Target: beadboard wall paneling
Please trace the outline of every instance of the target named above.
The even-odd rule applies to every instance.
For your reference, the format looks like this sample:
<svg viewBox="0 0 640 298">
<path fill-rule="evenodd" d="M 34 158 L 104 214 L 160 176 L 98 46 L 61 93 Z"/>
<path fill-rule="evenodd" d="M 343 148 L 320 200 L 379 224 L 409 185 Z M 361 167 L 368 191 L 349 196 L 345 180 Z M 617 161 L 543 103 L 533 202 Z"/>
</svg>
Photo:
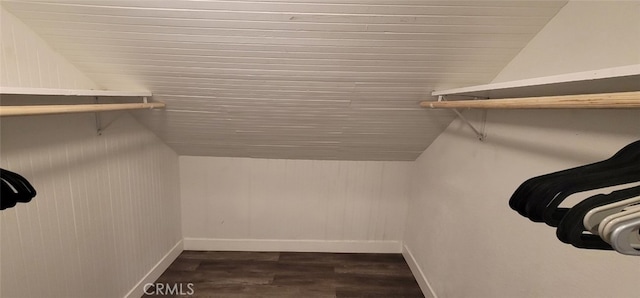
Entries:
<svg viewBox="0 0 640 298">
<path fill-rule="evenodd" d="M 330 0 L 209 1 L 59 0 L 4 0 L 4 5 L 28 24 L 83 71 L 105 87 L 112 89 L 151 90 L 155 99 L 168 103 L 167 111 L 140 114 L 138 118 L 181 155 L 191 155 L 291 159 L 361 160 L 414 160 L 442 132 L 456 115 L 450 111 L 425 110 L 418 103 L 429 98 L 432 91 L 489 82 L 564 5 L 567 1 L 428 1 L 416 0 L 352 1 Z"/>
<path fill-rule="evenodd" d="M 0 211 L 2 246 L 1 253 L 2 287 L 1 297 L 122 297 L 153 268 L 156 263 L 181 240 L 178 171 L 178 158 L 174 151 L 165 145 L 153 134 L 141 126 L 129 114 L 102 114 L 116 117 L 104 119 L 109 123 L 102 136 L 96 136 L 93 114 L 1 118 L 1 131 L 2 136 L 0 166 L 21 174 L 33 184 L 38 193 L 32 202 Z"/>
<path fill-rule="evenodd" d="M 178 158 L 175 152 L 127 113 L 102 113 L 103 136 L 97 136 L 94 114 L 18 117 L 3 117 L 0 121 L 0 167 L 23 174 L 34 186 L 39 194 L 32 201 L 0 212 L 0 297 L 123 297 L 170 252 L 174 251 L 181 238 L 178 172 Z M 93 89 L 96 85 L 52 49 L 18 19 L 2 8 L 1 12 L 1 54 L 2 86 L 42 88 Z M 3 96 L 3 102 L 46 102 L 47 97 Z M 63 99 L 72 102 L 87 99 Z"/>
<path fill-rule="evenodd" d="M 207 242 L 219 250 L 228 247 L 247 250 L 260 248 L 262 239 L 263 248 L 272 250 L 276 247 L 282 250 L 314 250 L 323 251 L 348 250 L 344 243 L 353 242 L 351 249 L 366 250 L 367 243 L 378 248 L 385 247 L 399 253 L 404 227 L 408 197 L 410 162 L 321 161 L 202 157 L 180 156 L 181 192 L 185 248 L 189 249 L 190 240 Z"/>
<path fill-rule="evenodd" d="M 0 86 L 13 87 L 51 88 L 72 89 L 97 89 L 96 84 L 52 48 L 20 20 L 0 6 Z"/>
</svg>

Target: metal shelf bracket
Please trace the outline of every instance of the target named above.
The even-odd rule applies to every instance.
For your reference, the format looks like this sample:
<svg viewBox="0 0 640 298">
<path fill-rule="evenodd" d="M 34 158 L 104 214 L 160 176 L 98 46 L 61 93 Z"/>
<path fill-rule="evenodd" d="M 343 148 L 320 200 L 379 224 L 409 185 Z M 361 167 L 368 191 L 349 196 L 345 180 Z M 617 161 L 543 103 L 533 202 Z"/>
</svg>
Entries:
<svg viewBox="0 0 640 298">
<path fill-rule="evenodd" d="M 474 127 L 472 123 L 466 119 L 458 109 L 452 109 L 463 122 L 473 130 L 477 137 L 481 142 L 485 140 L 486 136 L 485 132 L 484 134 L 484 130 L 485 129 L 479 130 L 475 127 Z M 445 96 L 441 95 L 439 96 L 438 97 L 438 102 L 445 100 L 446 100 Z M 486 119 L 486 109 L 482 112 L 484 113 L 483 118 L 483 123 Z M 484 124 L 483 127 L 484 128 Z"/>
<path fill-rule="evenodd" d="M 103 130 L 101 122 L 101 116 L 99 112 L 95 112 L 94 115 L 95 118 L 96 132 L 98 136 L 101 136 Z M 95 103 L 98 104 L 99 104 L 99 99 L 96 95 L 95 99 Z"/>
</svg>

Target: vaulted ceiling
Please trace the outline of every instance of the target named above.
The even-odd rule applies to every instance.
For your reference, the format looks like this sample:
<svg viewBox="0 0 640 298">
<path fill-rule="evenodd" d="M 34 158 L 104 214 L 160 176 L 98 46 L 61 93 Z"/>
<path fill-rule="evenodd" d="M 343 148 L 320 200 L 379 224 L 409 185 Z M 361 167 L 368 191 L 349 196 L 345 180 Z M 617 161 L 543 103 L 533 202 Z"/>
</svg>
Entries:
<svg viewBox="0 0 640 298">
<path fill-rule="evenodd" d="M 233 156 L 271 158 L 366 160 L 414 160 L 446 127 L 455 116 L 450 111 L 424 110 L 417 103 L 430 97 L 431 91 L 490 82 L 498 73 L 558 11 L 567 1 L 431 1 L 409 0 L 262 0 L 245 1 L 129 0 L 59 0 L 51 1 L 3 0 L 1 4 L 35 30 L 54 48 L 102 87 L 115 90 L 145 89 L 153 92 L 155 100 L 167 103 L 167 110 L 137 113 L 138 118 L 181 155 Z"/>
</svg>

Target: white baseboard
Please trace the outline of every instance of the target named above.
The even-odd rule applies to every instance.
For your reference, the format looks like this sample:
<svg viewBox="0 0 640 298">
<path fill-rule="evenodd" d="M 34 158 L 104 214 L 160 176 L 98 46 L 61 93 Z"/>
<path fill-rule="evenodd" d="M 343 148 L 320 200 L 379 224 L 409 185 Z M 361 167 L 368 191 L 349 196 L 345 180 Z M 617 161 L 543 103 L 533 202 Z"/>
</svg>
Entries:
<svg viewBox="0 0 640 298">
<path fill-rule="evenodd" d="M 421 269 L 408 247 L 404 244 L 402 251 L 402 253 L 412 272 L 421 289 L 424 294 L 430 293 L 432 298 L 437 298 L 437 295 L 428 281 L 424 273 Z"/>
<path fill-rule="evenodd" d="M 299 252 L 322 252 L 345 253 L 402 253 L 402 246 L 400 241 L 345 241 L 333 240 L 329 241 L 321 240 L 279 240 L 257 239 L 222 239 L 200 238 L 184 238 L 184 250 L 191 250 L 216 251 L 276 251 Z"/>
<path fill-rule="evenodd" d="M 152 283 L 156 281 L 160 276 L 175 260 L 180 254 L 183 250 L 183 240 L 181 240 L 175 244 L 173 248 L 163 256 L 157 264 L 125 295 L 125 298 L 139 298 L 143 296 L 144 292 L 144 288 L 145 284 Z"/>
</svg>

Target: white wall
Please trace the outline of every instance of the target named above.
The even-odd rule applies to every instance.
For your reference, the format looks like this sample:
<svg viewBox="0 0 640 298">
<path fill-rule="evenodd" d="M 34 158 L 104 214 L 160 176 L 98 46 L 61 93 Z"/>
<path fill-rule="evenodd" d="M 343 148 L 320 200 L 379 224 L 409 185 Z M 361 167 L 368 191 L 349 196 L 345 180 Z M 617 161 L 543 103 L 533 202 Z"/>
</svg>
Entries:
<svg viewBox="0 0 640 298">
<path fill-rule="evenodd" d="M 640 64 L 640 1 L 570 1 L 529 43 L 495 78 L 493 82 L 499 82 L 560 74 L 593 70 L 636 64 Z"/>
<path fill-rule="evenodd" d="M 640 287 L 635 280 L 640 273 L 640 259 L 606 251 L 581 250 L 556 240 L 555 229 L 542 224 L 531 222 L 508 207 L 508 200 L 517 187 L 528 178 L 551 172 L 608 158 L 625 145 L 640 138 L 640 113 L 636 110 L 527 110 L 499 111 L 491 110 L 483 123 L 480 111 L 465 112 L 477 128 L 484 125 L 487 138 L 481 143 L 466 125 L 459 120 L 454 121 L 416 161 L 405 238 L 406 255 L 415 259 L 416 271 L 421 270 L 438 297 L 637 297 Z M 640 18 L 637 2 L 610 2 L 606 4 L 589 2 L 570 2 L 509 65 L 494 82 L 635 64 L 640 48 L 636 26 L 620 28 L 620 24 L 634 26 Z M 621 39 L 602 44 L 607 36 Z M 576 202 L 587 195 L 571 197 L 571 202 Z M 424 289 L 428 290 L 425 280 L 420 280 Z"/>
<path fill-rule="evenodd" d="M 317 161 L 303 160 L 282 160 L 180 156 L 180 175 L 185 249 L 335 251 L 370 251 L 399 252 L 402 238 L 408 198 L 410 162 Z"/>
<path fill-rule="evenodd" d="M 640 273 L 640 259 L 621 255 L 611 252 L 581 250 L 557 241 L 554 229 L 543 224 L 531 222 L 508 207 L 508 200 L 517 187 L 528 178 L 608 158 L 627 143 L 640 139 L 640 116 L 637 111 L 490 111 L 486 123 L 487 140 L 479 142 L 463 123 L 456 121 L 430 146 L 416 162 L 413 199 L 410 205 L 405 242 L 439 297 L 636 297 L 640 287 L 635 281 Z M 470 118 L 481 118 L 474 114 Z"/>
<path fill-rule="evenodd" d="M 0 86 L 13 87 L 30 87 L 76 89 L 96 89 L 97 85 L 55 51 L 26 25 L 12 14 L 0 6 Z"/>
<path fill-rule="evenodd" d="M 151 271 L 168 254 L 173 256 L 181 250 L 180 211 L 177 155 L 154 135 L 125 113 L 102 113 L 104 134 L 97 137 L 94 115 L 90 114 L 1 118 L 0 167 L 24 175 L 34 186 L 39 194 L 32 201 L 0 212 L 0 297 L 122 297 L 131 290 L 132 296 L 140 296 L 142 291 L 135 285 L 145 277 L 152 280 L 159 270 Z M 90 89 L 97 86 L 50 48 L 27 27 L 4 10 L 0 10 L 2 26 L 1 52 L 2 86 L 23 87 L 74 88 Z M 3 96 L 3 104 L 10 101 L 47 101 L 42 98 Z"/>
</svg>

